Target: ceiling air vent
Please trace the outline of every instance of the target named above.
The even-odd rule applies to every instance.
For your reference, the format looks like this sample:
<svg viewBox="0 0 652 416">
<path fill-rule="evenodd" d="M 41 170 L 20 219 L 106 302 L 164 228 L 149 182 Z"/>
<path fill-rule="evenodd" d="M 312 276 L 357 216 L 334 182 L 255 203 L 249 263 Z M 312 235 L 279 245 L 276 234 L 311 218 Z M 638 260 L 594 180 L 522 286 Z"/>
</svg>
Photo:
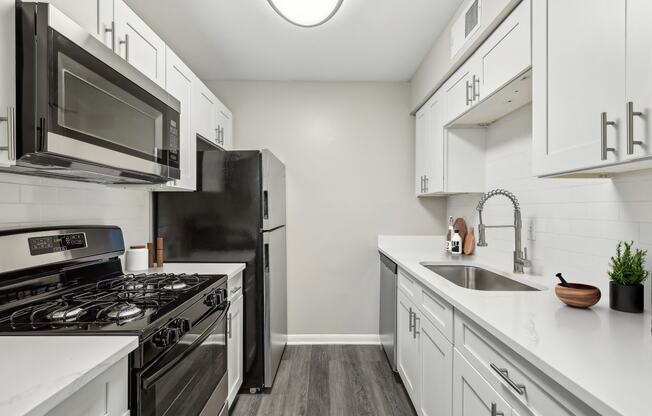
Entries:
<svg viewBox="0 0 652 416">
<path fill-rule="evenodd" d="M 466 12 L 465 17 L 465 37 L 468 37 L 474 30 L 477 26 L 479 21 L 478 16 L 479 18 L 478 7 L 479 3 L 478 0 L 475 0 L 470 7 Z"/>
</svg>

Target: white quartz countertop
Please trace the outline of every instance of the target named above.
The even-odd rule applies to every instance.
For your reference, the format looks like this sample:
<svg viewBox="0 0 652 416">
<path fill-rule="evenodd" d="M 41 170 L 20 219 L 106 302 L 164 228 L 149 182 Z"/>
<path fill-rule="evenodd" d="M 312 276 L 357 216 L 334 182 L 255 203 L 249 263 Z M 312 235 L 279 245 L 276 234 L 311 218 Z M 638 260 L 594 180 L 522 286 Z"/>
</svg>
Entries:
<svg viewBox="0 0 652 416">
<path fill-rule="evenodd" d="M 44 415 L 114 364 L 138 347 L 138 338 L 133 336 L 10 336 L 0 338 L 0 416 L 37 416 Z"/>
<path fill-rule="evenodd" d="M 450 258 L 441 248 L 444 244 L 444 237 L 379 236 L 378 249 L 425 286 L 441 296 L 459 310 L 602 415 L 640 416 L 652 414 L 652 340 L 650 311 L 640 314 L 629 314 L 611 310 L 608 305 L 609 294 L 603 291 L 601 301 L 591 309 L 577 309 L 565 306 L 556 297 L 553 289 L 555 282 L 541 276 L 515 275 L 475 262 L 472 256 L 458 260 Z M 424 267 L 421 263 L 438 264 L 470 264 L 483 267 L 544 290 L 536 292 L 482 292 L 459 287 Z"/>
<path fill-rule="evenodd" d="M 244 263 L 164 263 L 162 268 L 155 267 L 144 271 L 128 271 L 131 273 L 173 273 L 178 274 L 182 273 L 191 274 L 218 274 L 227 275 L 230 279 L 244 270 L 246 266 Z"/>
</svg>

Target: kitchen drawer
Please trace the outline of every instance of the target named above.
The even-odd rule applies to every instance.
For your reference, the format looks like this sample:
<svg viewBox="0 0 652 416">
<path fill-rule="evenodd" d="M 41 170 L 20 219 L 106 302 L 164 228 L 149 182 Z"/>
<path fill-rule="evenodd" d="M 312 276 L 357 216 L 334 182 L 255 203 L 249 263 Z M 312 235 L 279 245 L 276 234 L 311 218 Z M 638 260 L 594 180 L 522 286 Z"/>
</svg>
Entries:
<svg viewBox="0 0 652 416">
<path fill-rule="evenodd" d="M 598 414 L 572 395 L 562 387 L 526 361 L 466 317 L 456 311 L 455 316 L 455 347 L 488 382 L 497 392 L 507 399 L 510 403 L 520 414 L 549 415 L 561 416 L 566 415 L 578 415 L 597 416 Z M 503 370 L 504 377 L 499 374 L 498 369 Z"/>
<path fill-rule="evenodd" d="M 128 403 L 128 358 L 125 357 L 82 387 L 71 396 L 58 405 L 46 414 L 49 416 L 129 416 Z"/>
<path fill-rule="evenodd" d="M 416 305 L 420 305 L 421 287 L 417 280 L 399 268 L 398 271 L 398 288 Z"/>
<path fill-rule="evenodd" d="M 233 302 L 238 296 L 242 295 L 243 291 L 242 289 L 243 281 L 243 273 L 241 272 L 236 275 L 228 279 L 227 283 L 228 299 Z"/>
<path fill-rule="evenodd" d="M 448 340 L 449 342 L 453 343 L 454 337 L 454 328 L 453 324 L 454 318 L 454 310 L 452 306 L 438 295 L 426 289 L 422 289 L 419 306 L 422 316 L 429 320 Z"/>
</svg>

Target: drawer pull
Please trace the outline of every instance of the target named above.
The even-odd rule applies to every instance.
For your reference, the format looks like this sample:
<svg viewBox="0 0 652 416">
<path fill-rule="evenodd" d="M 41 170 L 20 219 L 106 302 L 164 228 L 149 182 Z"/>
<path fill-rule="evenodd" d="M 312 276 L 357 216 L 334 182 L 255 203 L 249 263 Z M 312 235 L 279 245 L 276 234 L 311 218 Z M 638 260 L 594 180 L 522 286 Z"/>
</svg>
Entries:
<svg viewBox="0 0 652 416">
<path fill-rule="evenodd" d="M 237 288 L 231 290 L 230 293 L 232 295 L 234 295 L 241 290 L 241 286 L 240 286 L 236 287 Z"/>
<path fill-rule="evenodd" d="M 409 332 L 413 332 L 412 331 L 414 327 L 413 320 L 413 312 L 411 306 L 409 309 Z"/>
<path fill-rule="evenodd" d="M 491 416 L 504 416 L 504 413 L 497 410 L 497 404 L 492 402 L 491 407 Z"/>
<path fill-rule="evenodd" d="M 518 384 L 513 381 L 509 376 L 508 370 L 503 368 L 499 368 L 499 367 L 492 363 L 491 362 L 490 366 L 506 383 L 520 395 L 524 395 L 526 392 L 526 386 L 522 384 Z"/>
</svg>

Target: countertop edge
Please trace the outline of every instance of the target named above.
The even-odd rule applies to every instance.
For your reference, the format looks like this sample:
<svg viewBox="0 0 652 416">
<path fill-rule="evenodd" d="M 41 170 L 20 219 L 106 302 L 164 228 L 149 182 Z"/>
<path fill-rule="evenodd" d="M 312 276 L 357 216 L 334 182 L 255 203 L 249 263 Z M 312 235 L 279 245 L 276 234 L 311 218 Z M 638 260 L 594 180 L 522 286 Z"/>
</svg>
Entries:
<svg viewBox="0 0 652 416">
<path fill-rule="evenodd" d="M 426 279 L 422 278 L 418 272 L 414 271 L 399 258 L 393 255 L 379 243 L 377 249 L 383 254 L 389 258 L 430 290 L 434 292 L 492 335 L 540 371 L 541 371 L 590 407 L 604 416 L 612 415 L 617 416 L 625 416 L 591 392 L 575 382 L 554 367 L 548 364 L 543 360 L 529 352 L 529 350 L 514 340 L 508 335 L 497 329 L 478 315 L 440 289 L 435 287 L 431 284 Z"/>
<path fill-rule="evenodd" d="M 30 410 L 25 413 L 24 416 L 43 416 L 70 397 L 107 369 L 113 365 L 133 351 L 138 347 L 138 337 L 130 336 L 125 336 L 125 338 L 130 338 L 129 342 L 108 357 L 102 362 L 68 383 L 52 395 L 36 405 Z"/>
</svg>

